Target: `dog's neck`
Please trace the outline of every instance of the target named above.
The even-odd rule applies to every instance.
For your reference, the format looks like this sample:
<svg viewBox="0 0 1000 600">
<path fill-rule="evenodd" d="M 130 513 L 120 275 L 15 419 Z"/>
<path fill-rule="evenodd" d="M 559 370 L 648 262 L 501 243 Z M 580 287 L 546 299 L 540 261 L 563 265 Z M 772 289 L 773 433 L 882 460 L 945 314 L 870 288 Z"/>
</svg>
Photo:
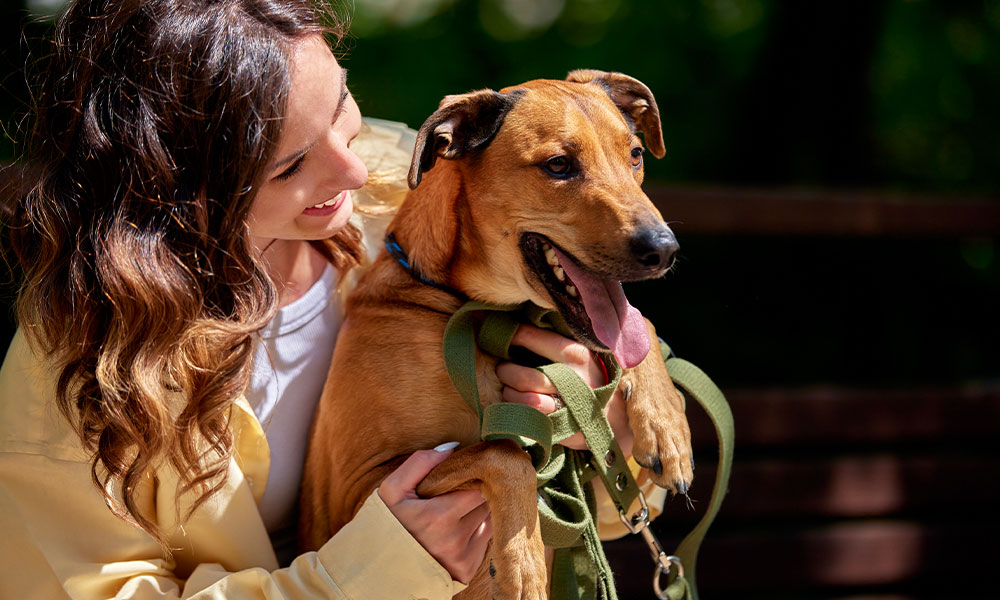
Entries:
<svg viewBox="0 0 1000 600">
<path fill-rule="evenodd" d="M 394 236 L 396 243 L 406 252 L 411 271 L 416 270 L 423 278 L 449 288 L 456 288 L 454 279 L 455 263 L 461 253 L 460 234 L 460 219 L 457 213 L 459 205 L 464 203 L 463 173 L 455 161 L 438 161 L 437 165 L 425 175 L 420 185 L 409 193 L 397 215 L 387 228 L 387 234 Z"/>
<path fill-rule="evenodd" d="M 445 284 L 429 279 L 413 264 L 406 251 L 400 246 L 393 233 L 388 233 L 385 239 L 385 247 L 389 253 L 403 269 L 409 273 L 412 278 L 422 284 L 436 288 L 451 294 L 457 297 L 465 299 L 465 294 Z"/>
</svg>

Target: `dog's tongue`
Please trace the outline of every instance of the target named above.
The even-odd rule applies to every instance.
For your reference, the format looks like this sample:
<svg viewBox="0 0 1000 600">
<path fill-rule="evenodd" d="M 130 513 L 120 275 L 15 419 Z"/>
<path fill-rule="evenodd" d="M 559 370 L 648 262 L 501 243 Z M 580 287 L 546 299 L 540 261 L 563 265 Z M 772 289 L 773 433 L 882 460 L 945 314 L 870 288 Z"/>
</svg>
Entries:
<svg viewBox="0 0 1000 600">
<path fill-rule="evenodd" d="M 629 304 L 619 281 L 612 279 L 602 279 L 581 269 L 569 258 L 558 250 L 555 250 L 559 261 L 571 281 L 577 288 L 598 339 L 610 349 L 621 366 L 625 368 L 632 368 L 641 362 L 650 349 L 650 342 L 645 322 L 640 312 Z"/>
</svg>

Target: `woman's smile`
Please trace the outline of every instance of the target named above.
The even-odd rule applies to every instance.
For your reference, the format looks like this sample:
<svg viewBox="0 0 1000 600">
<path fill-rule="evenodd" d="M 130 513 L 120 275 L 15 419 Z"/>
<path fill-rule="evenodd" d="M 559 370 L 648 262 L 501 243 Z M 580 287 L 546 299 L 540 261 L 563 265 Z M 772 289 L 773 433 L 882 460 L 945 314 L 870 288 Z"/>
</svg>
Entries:
<svg viewBox="0 0 1000 600">
<path fill-rule="evenodd" d="M 306 208 L 303 212 L 304 215 L 313 216 L 330 216 L 344 206 L 344 202 L 350 192 L 345 190 L 325 202 Z"/>
</svg>

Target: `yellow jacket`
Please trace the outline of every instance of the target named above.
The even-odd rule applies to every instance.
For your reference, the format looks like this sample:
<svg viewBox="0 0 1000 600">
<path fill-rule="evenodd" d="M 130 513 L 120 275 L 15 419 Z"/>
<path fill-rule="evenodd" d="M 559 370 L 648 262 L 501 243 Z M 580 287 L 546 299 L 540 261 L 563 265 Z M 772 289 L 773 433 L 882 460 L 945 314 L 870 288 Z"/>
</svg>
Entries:
<svg viewBox="0 0 1000 600">
<path fill-rule="evenodd" d="M 413 539 L 374 493 L 353 520 L 318 551 L 299 556 L 289 567 L 280 570 L 256 504 L 265 489 L 270 456 L 264 432 L 245 399 L 237 399 L 231 421 L 235 449 L 226 486 L 181 523 L 178 516 L 187 513 L 194 499 L 191 494 L 175 499 L 177 474 L 167 466 L 149 473 L 135 496 L 143 508 L 168 535 L 174 555 L 167 559 L 156 541 L 144 532 L 114 516 L 91 480 L 90 458 L 54 403 L 54 372 L 43 358 L 32 354 L 23 331 L 16 332 L 0 373 L 0 598 L 38 599 L 155 598 L 244 598 L 445 599 L 464 588 Z M 383 158 L 392 157 L 397 173 L 409 159 L 410 131 L 390 124 L 374 122 L 368 125 Z M 624 532 L 608 502 L 599 515 L 603 533 L 612 535 Z M 386 216 L 369 205 L 367 229 L 377 229 Z M 404 193 L 395 185 L 374 192 L 380 198 Z M 652 506 L 662 506 L 663 490 L 646 495 Z"/>
<path fill-rule="evenodd" d="M 268 467 L 268 449 L 263 431 L 246 401 L 240 398 L 232 415 L 235 449 L 227 485 L 181 524 L 176 516 L 186 514 L 194 497 L 188 494 L 175 503 L 176 473 L 168 467 L 149 474 L 137 495 L 140 504 L 170 536 L 170 545 L 178 549 L 170 560 L 164 557 L 159 544 L 145 532 L 114 517 L 91 480 L 89 456 L 83 451 L 78 438 L 54 405 L 52 371 L 32 354 L 22 331 L 17 332 L 0 371 L 0 530 L 2 534 L 0 598 L 78 599 L 105 598 L 412 598 L 447 599 L 463 588 L 404 529 L 374 493 L 354 520 L 319 550 L 299 556 L 289 567 L 280 570 L 256 504 L 265 489 Z"/>
</svg>

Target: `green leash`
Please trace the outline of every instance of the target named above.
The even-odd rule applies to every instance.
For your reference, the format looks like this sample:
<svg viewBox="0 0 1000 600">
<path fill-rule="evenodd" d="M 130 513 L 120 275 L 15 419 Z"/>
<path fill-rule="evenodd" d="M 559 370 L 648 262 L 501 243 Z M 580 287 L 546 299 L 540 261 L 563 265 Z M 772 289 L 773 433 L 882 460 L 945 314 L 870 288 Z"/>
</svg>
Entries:
<svg viewBox="0 0 1000 600">
<path fill-rule="evenodd" d="M 696 526 L 681 542 L 676 551 L 677 556 L 689 575 L 689 592 L 691 600 L 699 600 L 695 583 L 695 570 L 698 552 L 703 539 L 721 507 L 727 489 L 733 461 L 735 431 L 732 412 L 722 392 L 702 370 L 688 361 L 673 356 L 669 346 L 661 340 L 661 352 L 665 359 L 666 366 L 673 382 L 698 402 L 708 415 L 714 426 L 718 442 L 718 468 L 708 509 Z M 659 566 L 655 578 L 660 575 Z M 667 594 L 672 600 L 676 598 Z"/>
<path fill-rule="evenodd" d="M 667 556 L 648 528 L 648 509 L 604 414 L 604 407 L 616 390 L 623 371 L 613 358 L 606 361 L 610 382 L 593 391 L 569 368 L 558 363 L 538 367 L 555 385 L 566 406 L 549 415 L 528 406 L 502 402 L 482 408 L 476 381 L 475 361 L 477 349 L 508 360 L 510 343 L 519 323 L 527 321 L 537 326 L 564 332 L 568 331 L 558 312 L 541 309 L 531 304 L 500 306 L 471 301 L 455 312 L 445 329 L 444 344 L 445 363 L 453 384 L 480 420 L 482 440 L 513 439 L 529 453 L 538 476 L 539 513 L 543 543 L 556 549 L 550 593 L 552 598 L 598 598 L 617 600 L 613 576 L 597 534 L 596 503 L 590 480 L 599 476 L 628 530 L 643 535 L 657 565 L 653 588 L 659 598 L 698 600 L 693 578 L 697 550 L 720 505 L 731 465 L 732 443 L 732 416 L 721 392 L 697 367 L 679 359 L 667 358 L 670 348 L 660 345 L 673 379 L 709 411 L 720 438 L 720 467 L 708 512 L 681 545 L 676 556 Z M 581 430 L 591 452 L 569 450 L 557 443 Z M 627 511 L 638 497 L 642 507 L 634 516 L 626 517 Z M 660 586 L 661 574 L 673 575 L 665 591 Z"/>
</svg>

